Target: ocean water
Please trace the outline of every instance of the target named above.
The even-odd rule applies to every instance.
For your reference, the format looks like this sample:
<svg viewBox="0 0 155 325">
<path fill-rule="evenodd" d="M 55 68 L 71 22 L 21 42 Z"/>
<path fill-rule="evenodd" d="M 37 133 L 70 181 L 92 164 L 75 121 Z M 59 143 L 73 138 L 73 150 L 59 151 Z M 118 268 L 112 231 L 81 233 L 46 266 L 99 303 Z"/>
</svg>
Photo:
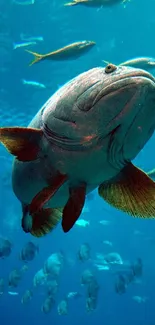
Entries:
<svg viewBox="0 0 155 325">
<path fill-rule="evenodd" d="M 10 256 L 0 260 L 0 278 L 4 278 L 5 286 L 4 293 L 0 295 L 0 324 L 9 324 L 13 323 L 27 325 L 37 324 L 80 325 L 88 324 L 121 325 L 155 325 L 154 291 L 155 285 L 155 220 L 136 219 L 111 207 L 98 197 L 97 190 L 93 191 L 93 196 L 86 199 L 85 209 L 80 218 L 90 222 L 85 228 L 75 225 L 71 231 L 66 234 L 62 232 L 61 223 L 51 234 L 39 239 L 24 233 L 21 227 L 21 207 L 12 190 L 11 181 L 12 156 L 6 151 L 4 147 L 0 145 L 0 236 L 11 241 L 12 249 Z M 103 60 L 118 64 L 123 61 L 136 57 L 155 57 L 155 44 L 154 40 L 155 30 L 155 5 L 154 0 L 132 0 L 124 4 L 100 8 L 89 8 L 84 6 L 66 7 L 62 5 L 67 1 L 61 0 L 36 0 L 31 4 L 26 4 L 27 0 L 14 1 L 8 0 L 0 0 L 0 126 L 27 126 L 35 114 L 48 98 L 60 87 L 72 78 L 83 72 L 95 67 L 104 66 Z M 75 60 L 59 61 L 52 61 L 48 60 L 29 67 L 32 56 L 25 51 L 26 47 L 13 48 L 13 44 L 22 43 L 22 33 L 28 37 L 41 36 L 44 40 L 26 48 L 41 53 L 47 53 L 71 43 L 82 40 L 92 40 L 96 42 L 96 46 L 86 54 Z M 107 270 L 99 270 L 95 265 L 96 253 L 105 255 L 111 252 L 118 252 L 122 258 L 123 264 L 127 266 L 138 258 L 141 258 L 143 265 L 142 275 L 136 283 L 131 283 L 124 294 L 117 294 L 115 289 L 116 273 L 116 268 L 112 266 Z M 40 309 L 46 298 L 46 283 L 34 289 L 33 278 L 37 271 L 42 268 L 49 255 L 60 252 L 63 256 L 63 264 L 57 280 L 59 287 L 52 310 L 46 314 Z M 22 274 L 22 278 L 17 287 L 9 289 L 8 282 L 10 272 L 15 269 L 20 269 L 24 264 L 19 257 L 21 250 L 28 241 L 32 241 L 40 248 L 33 261 L 27 262 L 28 270 Z M 85 269 L 91 270 L 98 283 L 99 288 L 96 308 L 91 312 L 86 311 L 86 286 L 81 286 L 81 275 Z M 155 139 L 153 135 L 147 144 L 134 161 L 135 165 L 147 171 L 155 167 L 154 150 Z M 58 315 L 58 306 L 60 302 L 70 292 L 78 292 L 81 296 L 77 299 L 68 299 L 68 315 Z M 78 250 L 83 243 L 88 243 L 90 248 L 90 257 L 88 261 L 82 263 L 78 258 Z M 33 289 L 33 299 L 27 304 L 22 304 L 21 299 L 27 289 Z M 45 89 L 23 84 L 22 79 L 38 82 L 47 85 Z M 138 296 L 145 299 L 139 303 L 133 297 Z M 107 224 L 101 224 L 100 220 L 108 220 Z M 112 246 L 104 244 L 105 240 L 111 242 Z M 17 292 L 12 296 L 9 291 Z M 151 70 L 152 74 L 155 74 L 155 70 Z"/>
</svg>

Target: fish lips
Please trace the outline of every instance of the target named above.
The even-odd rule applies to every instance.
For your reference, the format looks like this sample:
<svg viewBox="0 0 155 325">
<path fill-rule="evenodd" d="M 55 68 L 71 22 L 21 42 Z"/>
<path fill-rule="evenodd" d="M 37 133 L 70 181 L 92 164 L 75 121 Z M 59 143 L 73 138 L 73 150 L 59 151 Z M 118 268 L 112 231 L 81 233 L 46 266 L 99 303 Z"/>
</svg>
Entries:
<svg viewBox="0 0 155 325">
<path fill-rule="evenodd" d="M 141 84 L 148 84 L 149 82 L 153 84 L 155 87 L 155 78 L 150 74 L 143 70 L 138 70 L 137 68 L 137 70 L 127 73 L 120 75 L 108 84 L 99 92 L 94 101 L 92 106 L 96 105 L 96 103 L 106 96 L 111 95 L 115 92 L 122 92 L 124 88 L 129 88 L 129 89 L 134 85 L 138 87 L 140 83 Z"/>
</svg>

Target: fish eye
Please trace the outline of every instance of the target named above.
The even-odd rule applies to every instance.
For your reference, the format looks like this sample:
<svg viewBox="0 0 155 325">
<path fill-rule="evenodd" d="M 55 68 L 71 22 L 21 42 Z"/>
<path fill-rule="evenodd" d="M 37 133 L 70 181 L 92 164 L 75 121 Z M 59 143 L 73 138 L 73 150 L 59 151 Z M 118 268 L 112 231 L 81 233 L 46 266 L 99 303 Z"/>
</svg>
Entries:
<svg viewBox="0 0 155 325">
<path fill-rule="evenodd" d="M 108 64 L 105 68 L 105 72 L 108 73 L 114 72 L 117 68 L 116 66 L 112 64 Z"/>
</svg>

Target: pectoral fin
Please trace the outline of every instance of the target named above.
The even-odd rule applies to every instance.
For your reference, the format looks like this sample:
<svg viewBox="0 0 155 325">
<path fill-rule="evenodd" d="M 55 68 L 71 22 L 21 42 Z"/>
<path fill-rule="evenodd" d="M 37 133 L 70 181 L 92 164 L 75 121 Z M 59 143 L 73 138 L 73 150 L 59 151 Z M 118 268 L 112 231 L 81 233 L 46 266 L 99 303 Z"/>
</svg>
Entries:
<svg viewBox="0 0 155 325">
<path fill-rule="evenodd" d="M 77 188 L 70 188 L 70 196 L 63 210 L 62 223 L 62 227 L 64 232 L 68 232 L 73 226 L 77 220 L 81 213 L 85 202 L 86 192 L 86 185 L 84 184 Z"/>
<path fill-rule="evenodd" d="M 116 208 L 125 212 L 135 217 L 148 218 L 155 218 L 155 182 L 148 177 L 144 172 L 136 167 L 131 163 L 126 167 L 125 167 L 116 180 L 109 182 L 101 184 L 98 189 L 99 195 L 103 198 L 110 204 Z"/>
<path fill-rule="evenodd" d="M 10 127 L 6 128 L 0 128 L 0 140 L 6 148 L 12 155 L 16 156 L 18 160 L 23 161 L 31 161 L 37 159 L 38 154 L 40 147 L 39 149 L 39 144 L 43 134 L 42 130 L 38 129 L 19 127 Z"/>
</svg>

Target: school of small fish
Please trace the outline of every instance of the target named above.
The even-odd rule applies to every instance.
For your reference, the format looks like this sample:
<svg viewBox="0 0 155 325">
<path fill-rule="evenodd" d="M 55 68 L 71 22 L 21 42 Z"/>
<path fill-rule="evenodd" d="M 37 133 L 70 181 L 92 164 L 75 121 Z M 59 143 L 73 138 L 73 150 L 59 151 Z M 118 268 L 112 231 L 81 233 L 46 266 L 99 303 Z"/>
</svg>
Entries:
<svg viewBox="0 0 155 325">
<path fill-rule="evenodd" d="M 47 257 L 41 269 L 37 270 L 33 278 L 29 277 L 29 288 L 25 288 L 25 292 L 21 292 L 20 288 L 26 276 L 31 270 L 31 263 L 36 259 L 37 259 L 40 252 L 39 246 L 31 241 L 28 241 L 21 249 L 17 257 L 17 262 L 19 261 L 21 265 L 9 272 L 7 278 L 0 277 L 0 298 L 8 294 L 9 295 L 15 297 L 21 301 L 22 305 L 26 305 L 33 304 L 33 300 L 38 294 L 45 296 L 39 310 L 45 314 L 50 313 L 53 309 L 57 308 L 57 313 L 62 316 L 68 314 L 71 307 L 71 300 L 84 299 L 86 312 L 90 313 L 96 309 L 98 305 L 98 296 L 99 290 L 101 287 L 96 272 L 107 271 L 109 272 L 113 283 L 113 289 L 116 294 L 123 295 L 127 290 L 129 285 L 135 285 L 138 283 L 142 284 L 143 266 L 142 258 L 138 258 L 134 261 L 127 261 L 122 258 L 119 253 L 113 251 L 108 249 L 106 254 L 98 253 L 93 254 L 92 252 L 91 245 L 87 242 L 80 245 L 76 255 L 71 258 L 65 254 L 62 250 L 53 253 Z M 58 296 L 60 289 L 60 285 L 62 274 L 65 270 L 72 272 L 77 265 L 77 262 L 82 269 L 78 279 L 79 285 L 75 287 L 75 291 L 66 291 L 61 301 L 58 300 Z M 14 249 L 11 241 L 2 237 L 0 239 L 0 259 L 4 260 L 8 258 Z M 130 298 L 139 303 L 144 303 L 150 298 L 137 295 Z M 104 241 L 105 244 L 112 245 L 109 241 Z"/>
</svg>

